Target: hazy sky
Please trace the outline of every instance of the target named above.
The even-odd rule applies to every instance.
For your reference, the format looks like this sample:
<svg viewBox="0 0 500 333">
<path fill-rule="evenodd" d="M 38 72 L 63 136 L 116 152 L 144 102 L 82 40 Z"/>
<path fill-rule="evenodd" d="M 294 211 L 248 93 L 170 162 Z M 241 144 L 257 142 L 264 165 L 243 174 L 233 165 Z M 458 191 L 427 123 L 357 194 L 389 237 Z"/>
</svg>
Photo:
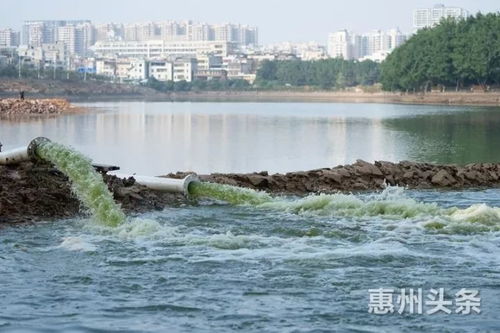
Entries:
<svg viewBox="0 0 500 333">
<path fill-rule="evenodd" d="M 265 43 L 284 41 L 303 41 L 314 40 L 325 43 L 328 32 L 344 28 L 360 32 L 381 28 L 399 27 L 404 31 L 411 31 L 412 11 L 416 8 L 432 6 L 436 3 L 462 7 L 474 13 L 478 11 L 487 12 L 500 12 L 500 0 L 452 0 L 448 1 L 430 0 L 281 0 L 109 0 L 0 0 L 0 28 L 11 27 L 19 29 L 25 19 L 89 19 L 97 23 L 110 22 L 130 22 L 154 20 L 190 20 L 214 23 L 232 22 L 259 26 L 260 32 L 260 42 Z"/>
</svg>

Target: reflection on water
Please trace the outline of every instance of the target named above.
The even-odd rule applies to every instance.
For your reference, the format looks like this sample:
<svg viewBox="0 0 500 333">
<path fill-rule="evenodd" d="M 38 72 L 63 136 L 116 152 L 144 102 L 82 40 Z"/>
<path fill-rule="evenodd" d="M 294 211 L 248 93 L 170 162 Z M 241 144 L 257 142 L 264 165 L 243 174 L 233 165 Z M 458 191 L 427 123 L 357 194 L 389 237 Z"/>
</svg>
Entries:
<svg viewBox="0 0 500 333">
<path fill-rule="evenodd" d="M 500 137 L 500 110 L 489 108 L 414 106 L 370 104 L 257 103 L 203 103 L 122 102 L 85 104 L 96 110 L 85 114 L 70 115 L 57 118 L 24 120 L 0 120 L 0 138 L 6 149 L 25 144 L 37 136 L 46 136 L 59 142 L 72 145 L 98 162 L 119 164 L 124 171 L 155 175 L 178 170 L 192 170 L 200 173 L 217 172 L 247 172 L 265 170 L 272 172 L 283 172 L 328 167 L 353 162 L 357 159 L 397 161 L 407 159 L 437 162 L 497 161 L 500 153 L 495 149 Z"/>
<path fill-rule="evenodd" d="M 388 128 L 403 132 L 407 138 L 406 153 L 411 160 L 416 160 L 440 163 L 451 163 L 464 164 L 478 162 L 500 162 L 500 151 L 498 147 L 500 140 L 500 108 L 487 108 L 473 112 L 460 111 L 428 115 L 420 115 L 410 118 L 400 118 L 388 119 L 384 122 Z"/>
</svg>

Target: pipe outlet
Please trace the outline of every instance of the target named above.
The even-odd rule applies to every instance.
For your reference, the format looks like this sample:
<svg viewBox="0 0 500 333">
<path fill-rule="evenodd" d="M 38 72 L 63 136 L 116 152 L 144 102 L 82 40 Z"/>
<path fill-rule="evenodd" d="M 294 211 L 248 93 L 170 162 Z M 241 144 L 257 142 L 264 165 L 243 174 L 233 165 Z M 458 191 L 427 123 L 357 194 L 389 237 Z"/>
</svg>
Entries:
<svg viewBox="0 0 500 333">
<path fill-rule="evenodd" d="M 25 147 L 22 147 L 3 152 L 0 152 L 0 165 L 9 165 L 16 164 L 27 161 L 31 159 L 35 160 L 39 160 L 41 158 L 37 154 L 37 148 L 42 144 L 46 142 L 50 142 L 50 140 L 44 137 L 40 137 L 35 139 L 30 142 L 29 146 Z"/>
<path fill-rule="evenodd" d="M 130 178 L 134 178 L 137 183 L 146 187 L 153 190 L 172 193 L 181 193 L 187 196 L 189 193 L 188 189 L 190 184 L 193 182 L 198 182 L 200 181 L 197 175 L 193 174 L 189 175 L 183 179 L 178 179 L 158 177 L 142 176 L 137 175 L 121 174 L 113 174 L 117 177 L 126 179 Z"/>
</svg>

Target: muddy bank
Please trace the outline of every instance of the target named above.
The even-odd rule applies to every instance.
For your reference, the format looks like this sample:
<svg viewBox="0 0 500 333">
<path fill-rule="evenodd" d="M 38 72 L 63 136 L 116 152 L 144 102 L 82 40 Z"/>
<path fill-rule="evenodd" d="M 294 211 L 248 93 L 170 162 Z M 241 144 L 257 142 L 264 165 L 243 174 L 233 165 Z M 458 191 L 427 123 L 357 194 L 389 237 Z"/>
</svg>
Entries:
<svg viewBox="0 0 500 333">
<path fill-rule="evenodd" d="M 64 99 L 20 99 L 10 98 L 8 99 L 0 99 L 0 118 L 7 117 L 29 116 L 44 115 L 53 115 L 80 110 Z"/>
<path fill-rule="evenodd" d="M 275 194 L 305 195 L 311 193 L 322 193 L 381 190 L 388 184 L 418 189 L 452 189 L 500 187 L 500 163 L 480 163 L 463 166 L 451 165 L 437 165 L 404 161 L 399 163 L 381 162 L 370 163 L 359 160 L 355 164 L 301 172 L 270 175 L 266 172 L 247 174 L 222 174 L 200 175 L 201 180 L 265 191 Z M 68 179 L 49 164 L 27 162 L 16 166 L 0 166 L 0 223 L 31 222 L 83 216 L 81 204 L 72 193 Z M 194 203 L 180 194 L 171 194 L 152 191 L 135 183 L 133 179 L 120 179 L 105 174 L 104 178 L 116 201 L 121 204 L 127 214 L 158 210 L 188 203 Z M 186 173 L 179 172 L 167 176 L 177 178 L 185 177 Z"/>
<path fill-rule="evenodd" d="M 418 163 L 405 161 L 397 163 L 379 161 L 372 164 L 359 159 L 355 164 L 308 171 L 270 175 L 266 172 L 247 174 L 215 174 L 199 176 L 202 180 L 266 191 L 272 193 L 296 194 L 301 195 L 320 192 L 327 193 L 339 191 L 347 192 L 352 191 L 377 190 L 384 188 L 386 184 L 396 186 L 402 186 L 417 189 L 431 189 L 436 188 L 453 189 L 491 187 L 500 187 L 500 163 L 494 163 L 470 164 L 465 166 L 449 165 L 437 165 L 425 163 Z M 182 172 L 169 176 L 183 176 Z"/>
<path fill-rule="evenodd" d="M 10 166 L 0 166 L 0 223 L 18 223 L 60 219 L 83 215 L 80 203 L 71 191 L 70 183 L 66 177 L 49 164 L 27 162 L 20 165 Z M 163 209 L 168 206 L 174 206 L 184 203 L 186 199 L 181 195 L 154 192 L 136 184 L 133 179 L 125 180 L 119 179 L 113 176 L 104 176 L 105 180 L 113 193 L 115 200 L 121 204 L 125 212 L 129 214 Z"/>
</svg>

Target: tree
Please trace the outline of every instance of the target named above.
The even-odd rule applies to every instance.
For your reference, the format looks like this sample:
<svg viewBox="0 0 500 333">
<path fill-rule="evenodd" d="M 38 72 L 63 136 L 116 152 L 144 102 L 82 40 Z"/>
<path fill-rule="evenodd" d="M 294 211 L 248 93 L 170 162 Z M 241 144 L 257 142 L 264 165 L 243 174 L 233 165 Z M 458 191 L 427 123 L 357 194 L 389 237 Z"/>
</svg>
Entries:
<svg viewBox="0 0 500 333">
<path fill-rule="evenodd" d="M 406 90 L 427 91 L 430 85 L 437 84 L 445 86 L 455 86 L 457 90 L 462 85 L 480 84 L 484 86 L 493 83 L 500 84 L 500 14 L 478 15 L 460 20 L 451 18 L 445 19 L 437 26 L 431 29 L 422 29 L 403 45 L 391 53 L 381 65 L 381 82 L 385 90 Z"/>
</svg>

